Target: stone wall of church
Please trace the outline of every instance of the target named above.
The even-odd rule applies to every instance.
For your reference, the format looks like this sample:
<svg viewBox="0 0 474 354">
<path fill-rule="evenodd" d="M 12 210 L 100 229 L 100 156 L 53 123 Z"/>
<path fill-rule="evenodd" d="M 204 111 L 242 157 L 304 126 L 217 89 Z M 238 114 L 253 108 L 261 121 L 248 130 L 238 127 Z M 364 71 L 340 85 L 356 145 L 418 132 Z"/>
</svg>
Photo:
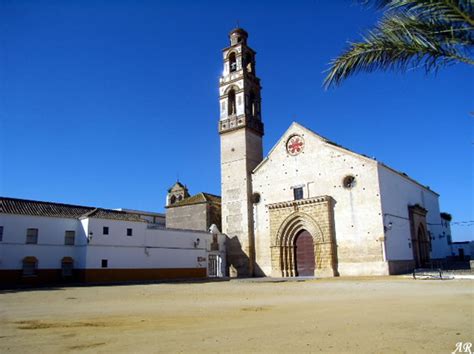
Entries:
<svg viewBox="0 0 474 354">
<path fill-rule="evenodd" d="M 169 228 L 208 231 L 208 215 L 207 204 L 203 203 L 201 204 L 188 205 L 168 208 L 166 211 L 166 227 Z"/>
<path fill-rule="evenodd" d="M 272 150 L 269 155 L 256 169 L 253 174 L 253 192 L 260 194 L 260 201 L 254 205 L 256 254 L 258 267 L 265 274 L 270 275 L 272 271 L 271 252 L 272 229 L 270 223 L 268 204 L 294 200 L 293 189 L 299 187 L 303 188 L 303 199 L 329 195 L 334 201 L 334 222 L 339 274 L 348 275 L 388 274 L 388 264 L 384 260 L 383 240 L 384 234 L 377 166 L 377 162 L 351 152 L 329 143 L 312 132 L 299 125 L 294 123 Z M 293 134 L 298 134 L 306 141 L 303 151 L 294 157 L 287 153 L 286 143 Z M 342 184 L 345 176 L 353 176 L 356 182 L 352 188 L 347 188 Z"/>
<path fill-rule="evenodd" d="M 250 173 L 262 159 L 262 150 L 261 137 L 245 128 L 225 133 L 221 137 L 221 150 L 222 212 L 222 230 L 229 238 L 227 253 L 229 266 L 231 270 L 231 276 L 247 276 L 252 273 L 251 260 L 254 256 L 253 251 L 253 234 L 251 216 L 252 211 L 251 196 L 251 177 Z"/>
</svg>

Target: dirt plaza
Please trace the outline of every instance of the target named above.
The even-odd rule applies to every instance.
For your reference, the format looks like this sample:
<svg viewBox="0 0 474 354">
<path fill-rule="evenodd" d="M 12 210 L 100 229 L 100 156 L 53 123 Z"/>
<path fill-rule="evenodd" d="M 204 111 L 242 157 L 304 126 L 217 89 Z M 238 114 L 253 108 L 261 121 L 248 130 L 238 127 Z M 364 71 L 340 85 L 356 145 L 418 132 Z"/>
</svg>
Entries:
<svg viewBox="0 0 474 354">
<path fill-rule="evenodd" d="M 96 353 L 139 352 L 317 352 L 398 353 L 452 353 L 458 342 L 474 342 L 474 282 L 470 280 L 415 280 L 403 277 L 376 277 L 367 278 L 297 279 L 290 281 L 266 279 L 255 279 L 212 282 L 192 282 L 102 286 L 50 288 L 27 290 L 0 290 L 0 353 L 18 353 L 39 352 L 44 353 L 83 352 Z"/>
</svg>

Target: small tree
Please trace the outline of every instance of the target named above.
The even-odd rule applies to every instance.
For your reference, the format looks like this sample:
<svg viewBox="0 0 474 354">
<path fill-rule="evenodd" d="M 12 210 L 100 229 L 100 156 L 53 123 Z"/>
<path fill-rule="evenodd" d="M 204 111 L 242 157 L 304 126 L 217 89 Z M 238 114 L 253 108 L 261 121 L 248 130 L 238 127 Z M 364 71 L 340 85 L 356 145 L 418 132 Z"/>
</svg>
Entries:
<svg viewBox="0 0 474 354">
<path fill-rule="evenodd" d="M 451 220 L 452 222 L 452 215 L 446 212 L 441 212 L 440 214 L 441 218 L 445 220 L 450 222 Z"/>
<path fill-rule="evenodd" d="M 391 70 L 405 71 L 412 67 L 423 67 L 427 73 L 436 71 L 440 68 L 450 64 L 462 62 L 470 65 L 474 65 L 472 54 L 474 47 L 474 27 L 473 0 L 373 0 L 376 6 L 385 11 L 381 21 L 364 37 L 362 42 L 350 43 L 349 48 L 338 57 L 331 61 L 329 72 L 324 81 L 324 87 L 336 86 L 348 77 L 360 71 Z"/>
</svg>

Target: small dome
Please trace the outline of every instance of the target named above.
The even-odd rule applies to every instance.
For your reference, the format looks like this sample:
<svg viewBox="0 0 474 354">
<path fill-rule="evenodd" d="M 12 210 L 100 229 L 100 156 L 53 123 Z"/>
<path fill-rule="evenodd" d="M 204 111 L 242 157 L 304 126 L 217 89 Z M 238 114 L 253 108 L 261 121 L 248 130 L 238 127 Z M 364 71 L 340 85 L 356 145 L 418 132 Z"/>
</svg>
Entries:
<svg viewBox="0 0 474 354">
<path fill-rule="evenodd" d="M 231 45 L 235 45 L 240 43 L 244 43 L 245 44 L 248 37 L 248 34 L 244 29 L 240 28 L 235 28 L 229 33 L 229 37 L 231 42 Z"/>
</svg>

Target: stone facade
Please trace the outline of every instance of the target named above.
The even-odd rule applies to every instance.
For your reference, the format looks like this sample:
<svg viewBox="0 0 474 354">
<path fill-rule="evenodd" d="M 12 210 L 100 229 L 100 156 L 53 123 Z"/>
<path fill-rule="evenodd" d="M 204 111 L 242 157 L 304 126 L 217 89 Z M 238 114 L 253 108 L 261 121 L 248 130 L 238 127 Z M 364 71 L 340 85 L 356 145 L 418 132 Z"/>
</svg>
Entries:
<svg viewBox="0 0 474 354">
<path fill-rule="evenodd" d="M 294 250 L 295 240 L 298 234 L 302 231 L 308 231 L 313 238 L 315 261 L 315 275 L 319 275 L 330 276 L 337 275 L 337 260 L 333 212 L 333 206 L 334 202 L 331 197 L 323 196 L 323 197 L 283 202 L 268 205 L 270 221 L 272 276 L 281 277 L 295 276 Z"/>
<path fill-rule="evenodd" d="M 254 274 L 255 257 L 254 234 L 253 228 L 251 171 L 261 162 L 263 157 L 262 144 L 263 126 L 260 113 L 260 85 L 259 80 L 255 75 L 255 52 L 247 46 L 247 33 L 239 28 L 230 33 L 231 46 L 223 51 L 224 66 L 223 75 L 220 79 L 220 111 L 219 132 L 221 136 L 221 177 L 223 233 L 227 234 L 229 238 L 227 245 L 227 259 L 231 276 L 250 276 Z"/>
<path fill-rule="evenodd" d="M 166 214 L 166 227 L 173 229 L 183 229 L 203 231 L 208 231 L 211 225 L 215 224 L 221 231 L 221 206 L 220 197 L 206 193 L 199 193 L 167 207 Z"/>
<path fill-rule="evenodd" d="M 189 197 L 190 197 L 188 190 L 186 186 L 177 181 L 168 191 L 166 202 L 166 206 L 169 206 L 179 202 Z"/>
</svg>

